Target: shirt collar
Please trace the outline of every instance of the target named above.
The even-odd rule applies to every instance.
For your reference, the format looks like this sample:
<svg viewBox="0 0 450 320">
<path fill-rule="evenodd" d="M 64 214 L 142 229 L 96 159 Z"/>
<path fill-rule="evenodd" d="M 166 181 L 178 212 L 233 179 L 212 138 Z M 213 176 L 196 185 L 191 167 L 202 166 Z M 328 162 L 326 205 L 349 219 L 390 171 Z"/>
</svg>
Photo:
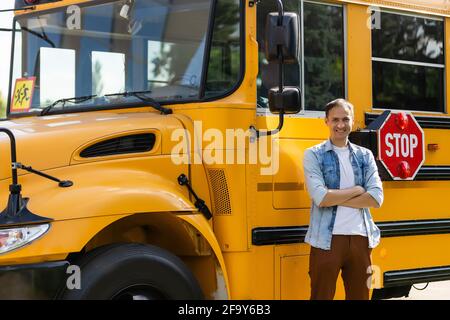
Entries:
<svg viewBox="0 0 450 320">
<path fill-rule="evenodd" d="M 333 144 L 332 144 L 330 139 L 328 139 L 325 143 L 325 152 L 327 152 L 333 150 Z M 355 151 L 354 150 L 354 146 L 349 140 L 348 143 L 348 147 L 351 152 Z"/>
</svg>

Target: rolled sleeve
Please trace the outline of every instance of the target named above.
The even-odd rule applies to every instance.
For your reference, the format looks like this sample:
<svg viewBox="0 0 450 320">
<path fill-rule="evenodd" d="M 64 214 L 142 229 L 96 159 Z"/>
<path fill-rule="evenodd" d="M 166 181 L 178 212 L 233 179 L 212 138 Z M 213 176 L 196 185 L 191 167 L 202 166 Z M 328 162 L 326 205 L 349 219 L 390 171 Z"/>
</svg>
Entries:
<svg viewBox="0 0 450 320">
<path fill-rule="evenodd" d="M 379 204 L 380 208 L 384 200 L 382 182 L 379 176 L 378 170 L 373 154 L 370 152 L 368 152 L 368 161 L 367 170 L 365 176 L 365 184 L 366 192 L 370 194 L 375 200 Z"/>
<path fill-rule="evenodd" d="M 322 172 L 317 158 L 313 151 L 309 149 L 307 149 L 304 154 L 303 163 L 304 172 L 306 185 L 308 192 L 311 198 L 316 206 L 320 206 L 320 205 L 329 190 L 326 188 Z"/>
</svg>

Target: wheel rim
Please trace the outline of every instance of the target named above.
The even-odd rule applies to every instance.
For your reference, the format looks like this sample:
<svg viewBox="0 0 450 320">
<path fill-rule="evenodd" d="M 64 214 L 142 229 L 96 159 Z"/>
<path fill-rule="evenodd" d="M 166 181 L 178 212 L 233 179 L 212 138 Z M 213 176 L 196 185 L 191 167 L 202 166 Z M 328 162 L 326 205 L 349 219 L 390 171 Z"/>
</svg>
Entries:
<svg viewBox="0 0 450 320">
<path fill-rule="evenodd" d="M 161 300 L 166 299 L 160 291 L 153 287 L 149 285 L 132 285 L 122 290 L 113 296 L 111 300 Z"/>
</svg>

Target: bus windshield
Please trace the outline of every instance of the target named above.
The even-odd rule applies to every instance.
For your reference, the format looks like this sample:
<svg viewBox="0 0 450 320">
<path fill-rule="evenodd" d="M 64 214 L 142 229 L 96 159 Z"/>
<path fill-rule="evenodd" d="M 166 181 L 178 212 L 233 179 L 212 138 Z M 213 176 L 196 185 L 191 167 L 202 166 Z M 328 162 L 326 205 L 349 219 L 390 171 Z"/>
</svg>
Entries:
<svg viewBox="0 0 450 320">
<path fill-rule="evenodd" d="M 51 105 L 57 108 L 86 107 L 141 104 L 141 100 L 133 95 L 119 94 L 129 92 L 143 92 L 154 100 L 160 102 L 172 102 L 182 100 L 194 100 L 199 98 L 201 79 L 212 0 L 124 0 L 96 3 L 88 2 L 83 4 L 66 6 L 55 9 L 18 16 L 15 21 L 11 87 L 10 112 L 21 112 L 40 111 Z M 26 92 L 20 92 L 17 86 L 22 86 Z M 31 100 L 28 104 L 23 101 L 27 99 Z"/>
</svg>

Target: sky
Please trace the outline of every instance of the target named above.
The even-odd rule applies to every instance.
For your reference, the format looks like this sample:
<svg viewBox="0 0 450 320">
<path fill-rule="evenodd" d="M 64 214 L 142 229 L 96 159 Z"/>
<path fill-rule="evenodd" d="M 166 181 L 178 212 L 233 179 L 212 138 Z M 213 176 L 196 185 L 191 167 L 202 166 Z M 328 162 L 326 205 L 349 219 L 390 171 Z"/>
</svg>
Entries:
<svg viewBox="0 0 450 320">
<path fill-rule="evenodd" d="M 5 97 L 8 89 L 9 65 L 10 56 L 11 36 L 11 32 L 0 32 L 0 90 Z M 0 13 L 0 28 L 11 28 L 12 24 L 13 13 L 11 12 Z M 8 9 L 13 8 L 14 4 L 14 0 L 0 0 L 0 9 Z"/>
</svg>

